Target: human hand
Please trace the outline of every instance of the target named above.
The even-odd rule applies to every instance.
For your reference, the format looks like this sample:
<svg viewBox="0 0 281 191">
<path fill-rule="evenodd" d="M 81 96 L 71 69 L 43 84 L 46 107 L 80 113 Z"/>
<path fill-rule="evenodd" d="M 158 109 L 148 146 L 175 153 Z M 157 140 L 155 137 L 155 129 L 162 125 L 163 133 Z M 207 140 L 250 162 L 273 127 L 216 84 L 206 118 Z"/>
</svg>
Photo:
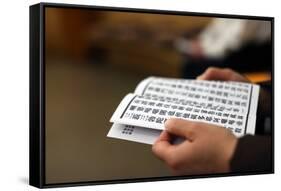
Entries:
<svg viewBox="0 0 281 191">
<path fill-rule="evenodd" d="M 250 82 L 247 78 L 240 74 L 236 72 L 231 69 L 227 68 L 223 68 L 209 67 L 204 73 L 197 77 L 198 80 L 212 80 L 227 81 L 231 81 L 246 82 Z"/>
<path fill-rule="evenodd" d="M 160 159 L 164 161 L 176 175 L 192 175 L 196 174 L 219 173 L 230 172 L 230 161 L 234 152 L 237 143 L 237 139 L 230 130 L 221 127 L 200 122 L 196 122 L 179 119 L 168 119 L 165 124 L 165 129 L 161 134 L 157 141 L 154 144 L 152 148 L 153 153 Z M 176 145 L 171 144 L 172 139 L 172 135 L 174 135 L 185 138 L 186 140 Z"/>
<path fill-rule="evenodd" d="M 199 59 L 204 57 L 203 52 L 203 50 L 199 41 L 200 40 L 194 39 L 196 40 L 191 41 L 191 52 L 190 56 L 195 59 Z"/>
</svg>

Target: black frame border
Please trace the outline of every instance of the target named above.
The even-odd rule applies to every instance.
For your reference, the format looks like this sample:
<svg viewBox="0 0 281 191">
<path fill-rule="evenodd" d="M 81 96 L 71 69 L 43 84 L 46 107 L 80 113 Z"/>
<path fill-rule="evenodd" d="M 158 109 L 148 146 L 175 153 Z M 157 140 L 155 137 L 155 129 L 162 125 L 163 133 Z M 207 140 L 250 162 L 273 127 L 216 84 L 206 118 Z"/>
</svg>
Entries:
<svg viewBox="0 0 281 191">
<path fill-rule="evenodd" d="M 30 103 L 29 110 L 30 118 L 29 141 L 29 184 L 39 188 L 48 188 L 74 186 L 96 185 L 105 184 L 128 183 L 154 181 L 176 180 L 183 179 L 203 178 L 222 177 L 249 175 L 269 174 L 274 173 L 274 84 L 274 17 L 258 16 L 240 15 L 226 14 L 179 11 L 163 10 L 134 8 L 114 7 L 87 5 L 66 4 L 56 3 L 41 3 L 30 6 L 29 11 L 30 31 L 29 36 L 30 40 L 30 44 L 29 48 L 30 52 L 30 82 L 30 95 L 29 99 Z M 56 183 L 46 184 L 45 174 L 46 170 L 45 161 L 45 8 L 51 8 L 83 9 L 105 11 L 129 12 L 134 13 L 164 14 L 169 15 L 195 16 L 204 17 L 230 18 L 256 20 L 262 20 L 271 21 L 272 54 L 272 69 L 271 73 L 272 89 L 272 140 L 272 170 L 270 171 L 245 172 L 235 173 L 226 173 L 203 175 L 177 176 L 155 177 L 128 179 L 118 179 L 114 180 L 92 181 Z"/>
</svg>

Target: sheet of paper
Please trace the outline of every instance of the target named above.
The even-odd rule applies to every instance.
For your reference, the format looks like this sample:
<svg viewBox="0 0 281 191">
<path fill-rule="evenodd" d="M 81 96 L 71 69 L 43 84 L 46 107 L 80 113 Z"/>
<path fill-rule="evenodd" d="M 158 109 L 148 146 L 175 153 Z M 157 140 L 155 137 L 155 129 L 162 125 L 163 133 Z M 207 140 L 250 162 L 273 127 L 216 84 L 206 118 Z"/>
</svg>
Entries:
<svg viewBox="0 0 281 191">
<path fill-rule="evenodd" d="M 107 135 L 108 137 L 120 139 L 132 141 L 142 143 L 148 144 L 152 144 L 156 141 L 159 136 L 161 132 L 160 130 L 151 129 L 133 126 L 128 125 L 118 124 L 114 123 L 111 128 Z"/>
<path fill-rule="evenodd" d="M 140 143 L 150 144 L 150 145 L 154 144 L 160 135 L 162 131 L 161 130 L 157 130 L 140 127 L 126 125 L 120 124 L 113 124 L 109 132 L 108 131 L 107 137 L 120 139 L 125 140 L 132 141 Z M 180 137 L 175 137 L 173 141 L 172 139 L 172 144 L 179 144 L 186 139 L 184 139 Z"/>
<path fill-rule="evenodd" d="M 259 90 L 259 86 L 247 83 L 208 81 L 168 79 L 162 78 L 152 78 L 145 79 L 137 88 L 134 92 L 141 95 L 132 94 L 128 94 L 119 105 L 112 117 L 110 121 L 116 123 L 142 127 L 161 130 L 164 130 L 164 122 L 169 118 L 173 117 L 196 121 L 200 121 L 218 125 L 228 128 L 237 136 L 241 136 L 245 134 L 254 134 L 255 130 L 256 113 Z"/>
</svg>

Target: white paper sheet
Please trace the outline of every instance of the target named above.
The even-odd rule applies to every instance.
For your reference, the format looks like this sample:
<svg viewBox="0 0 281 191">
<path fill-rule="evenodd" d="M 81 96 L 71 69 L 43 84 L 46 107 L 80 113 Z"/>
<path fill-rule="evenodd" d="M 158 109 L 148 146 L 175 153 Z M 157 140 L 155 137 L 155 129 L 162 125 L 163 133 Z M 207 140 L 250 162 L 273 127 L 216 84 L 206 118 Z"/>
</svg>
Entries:
<svg viewBox="0 0 281 191">
<path fill-rule="evenodd" d="M 121 102 L 110 120 L 111 123 L 116 123 L 113 127 L 117 124 L 134 126 L 148 134 L 150 129 L 160 131 L 164 129 L 164 122 L 170 118 L 179 118 L 196 121 L 200 121 L 222 126 L 231 130 L 237 136 L 242 136 L 245 134 L 255 134 L 255 128 L 256 114 L 259 91 L 259 86 L 255 84 L 231 82 L 207 81 L 176 79 L 151 77 L 142 81 L 137 87 L 134 94 L 128 94 Z M 147 142 L 140 140 L 144 137 L 139 136 L 137 142 Z"/>
<path fill-rule="evenodd" d="M 153 144 L 159 136 L 161 132 L 160 130 L 156 130 L 152 129 L 138 127 L 134 126 L 130 126 L 121 124 L 118 124 L 114 123 L 111 128 L 107 135 L 108 137 L 122 139 L 136 142 L 148 144 Z"/>
</svg>

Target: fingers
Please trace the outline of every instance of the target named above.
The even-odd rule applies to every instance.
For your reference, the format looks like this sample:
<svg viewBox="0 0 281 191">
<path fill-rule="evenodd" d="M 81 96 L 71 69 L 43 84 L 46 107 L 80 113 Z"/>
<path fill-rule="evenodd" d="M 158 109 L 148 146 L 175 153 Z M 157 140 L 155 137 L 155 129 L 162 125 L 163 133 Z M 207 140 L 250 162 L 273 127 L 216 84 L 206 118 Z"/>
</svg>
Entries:
<svg viewBox="0 0 281 191">
<path fill-rule="evenodd" d="M 156 142 L 153 144 L 152 149 L 153 153 L 159 158 L 162 160 L 169 158 L 171 149 L 173 148 L 173 145 L 170 143 L 171 139 L 171 138 L 167 131 L 164 130 L 160 135 Z"/>
<path fill-rule="evenodd" d="M 187 148 L 185 143 L 189 141 L 184 141 L 184 142 L 178 145 L 174 145 L 170 143 L 171 140 L 171 136 L 167 131 L 163 131 L 157 141 L 153 144 L 152 148 L 152 152 L 161 160 L 165 162 L 173 171 L 177 170 L 180 164 L 180 160 L 182 155 L 183 155 L 183 150 L 186 154 L 191 149 L 189 144 Z"/>
<path fill-rule="evenodd" d="M 234 72 L 230 69 L 222 69 L 214 67 L 209 67 L 203 74 L 197 77 L 198 80 L 221 80 L 225 81 L 230 80 L 230 78 Z"/>
<path fill-rule="evenodd" d="M 162 130 L 162 132 L 156 141 L 157 142 L 165 141 L 170 142 L 171 141 L 171 137 L 169 133 L 168 132 L 164 130 L 163 132 Z"/>
<path fill-rule="evenodd" d="M 201 124 L 197 122 L 194 122 L 186 120 L 174 118 L 170 119 L 168 119 L 165 123 L 165 128 L 168 133 L 178 136 L 183 137 L 189 140 L 189 141 L 193 141 L 195 138 L 196 134 L 198 130 L 198 126 L 201 126 Z"/>
<path fill-rule="evenodd" d="M 213 126 L 214 125 L 211 125 L 201 122 L 190 121 L 182 119 L 174 118 L 170 118 L 172 119 L 168 119 L 165 123 L 165 129 L 160 135 L 158 139 L 154 144 L 152 148 L 153 153 L 157 156 L 162 160 L 166 161 L 170 161 L 171 157 L 173 157 L 174 153 L 183 146 L 184 146 L 184 143 L 192 144 L 193 140 L 194 142 L 196 138 L 198 138 L 205 133 L 207 133 L 207 130 L 211 128 L 212 130 Z M 182 143 L 177 145 L 171 144 L 172 136 L 173 135 L 174 135 L 188 139 Z"/>
<path fill-rule="evenodd" d="M 224 69 L 213 67 L 209 67 L 203 74 L 197 77 L 198 80 L 211 80 L 228 81 L 232 81 L 247 82 L 251 82 L 246 77 L 236 72 L 231 69 L 227 68 L 222 68 Z"/>
</svg>

